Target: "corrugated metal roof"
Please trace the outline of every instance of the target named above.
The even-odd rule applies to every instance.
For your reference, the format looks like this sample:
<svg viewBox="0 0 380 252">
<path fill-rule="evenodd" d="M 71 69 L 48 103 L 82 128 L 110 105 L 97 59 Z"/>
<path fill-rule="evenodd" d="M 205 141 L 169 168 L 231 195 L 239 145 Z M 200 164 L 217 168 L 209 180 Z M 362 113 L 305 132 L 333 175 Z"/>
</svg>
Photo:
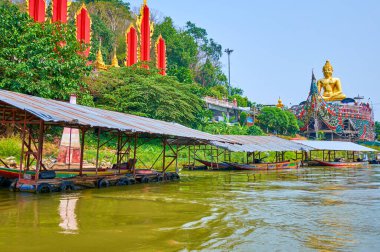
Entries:
<svg viewBox="0 0 380 252">
<path fill-rule="evenodd" d="M 56 124 L 73 124 L 82 126 L 86 126 L 94 128 L 104 128 L 128 132 L 132 132 L 152 134 L 180 137 L 191 139 L 214 141 L 223 141 L 220 137 L 186 127 L 180 124 L 167 122 L 118 112 L 83 106 L 69 103 L 22 94 L 4 90 L 0 90 L 0 100 L 19 109 L 24 110 L 34 115 L 47 123 Z"/>
<path fill-rule="evenodd" d="M 368 152 L 375 152 L 376 150 L 370 148 L 350 142 L 336 141 L 321 141 L 301 140 L 294 140 L 292 141 L 306 146 L 307 146 L 311 147 L 317 150 L 321 150 L 340 151 L 349 151 Z"/>
<path fill-rule="evenodd" d="M 221 135 L 220 137 L 224 139 L 224 142 L 214 141 L 211 142 L 212 145 L 229 150 L 233 152 L 255 152 L 278 151 L 306 151 L 313 150 L 313 148 L 284 139 L 278 137 L 272 136 L 251 136 L 229 135 Z M 236 144 L 230 144 L 233 143 L 238 143 Z"/>
</svg>

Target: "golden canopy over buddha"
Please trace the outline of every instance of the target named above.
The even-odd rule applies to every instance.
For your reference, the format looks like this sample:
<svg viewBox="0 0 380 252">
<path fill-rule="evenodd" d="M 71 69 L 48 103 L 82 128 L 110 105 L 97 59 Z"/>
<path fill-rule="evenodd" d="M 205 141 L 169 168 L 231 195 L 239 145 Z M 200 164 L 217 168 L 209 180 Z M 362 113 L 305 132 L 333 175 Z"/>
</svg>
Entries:
<svg viewBox="0 0 380 252">
<path fill-rule="evenodd" d="M 320 79 L 317 83 L 319 92 L 320 92 L 324 100 L 329 101 L 340 101 L 346 98 L 346 94 L 343 94 L 342 89 L 341 82 L 339 78 L 335 78 L 332 76 L 333 72 L 333 68 L 329 61 L 327 60 L 325 66 L 324 64 L 323 70 L 324 78 Z M 323 95 L 321 92 L 323 89 Z"/>
</svg>

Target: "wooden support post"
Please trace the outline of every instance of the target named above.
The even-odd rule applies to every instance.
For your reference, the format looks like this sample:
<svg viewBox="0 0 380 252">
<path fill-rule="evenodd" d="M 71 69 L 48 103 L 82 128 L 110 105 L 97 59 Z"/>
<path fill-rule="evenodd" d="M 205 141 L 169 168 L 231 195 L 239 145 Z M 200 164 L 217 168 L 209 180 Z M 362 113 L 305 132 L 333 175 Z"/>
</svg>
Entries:
<svg viewBox="0 0 380 252">
<path fill-rule="evenodd" d="M 29 170 L 30 168 L 31 163 L 30 160 L 30 154 L 31 156 L 30 150 L 27 151 L 27 155 L 26 168 L 25 166 L 26 170 Z M 32 138 L 31 140 L 32 137 L 30 132 L 28 132 L 28 146 L 31 146 L 32 142 Z"/>
<path fill-rule="evenodd" d="M 86 130 L 88 129 L 82 128 L 81 129 L 81 133 L 82 137 L 81 140 L 81 144 L 80 161 L 80 171 L 79 175 L 82 176 L 83 174 L 83 166 L 84 152 L 84 148 L 85 138 Z"/>
<path fill-rule="evenodd" d="M 167 143 L 166 138 L 164 138 L 162 139 L 163 143 L 163 161 L 162 168 L 162 172 L 165 172 L 166 166 L 165 167 L 166 163 L 166 145 Z"/>
<path fill-rule="evenodd" d="M 176 157 L 175 163 L 175 167 L 176 173 L 179 173 L 178 164 L 178 154 L 179 152 L 178 145 L 176 145 L 175 150 L 176 150 L 175 157 L 176 155 L 175 159 Z"/>
<path fill-rule="evenodd" d="M 196 155 L 196 147 L 194 142 L 193 149 L 193 165 L 195 168 L 195 164 L 196 160 L 195 161 Z"/>
<path fill-rule="evenodd" d="M 117 165 L 119 173 L 120 173 L 121 160 L 120 159 L 121 147 L 122 149 L 121 144 L 122 146 L 121 141 L 121 133 L 122 132 L 118 131 L 118 135 L 117 148 Z"/>
<path fill-rule="evenodd" d="M 72 146 L 71 148 L 72 140 L 72 128 L 70 128 L 69 144 L 68 156 L 69 158 L 68 170 L 70 170 L 71 162 L 71 152 Z M 81 151 L 82 153 L 82 150 Z"/>
<path fill-rule="evenodd" d="M 26 111 L 25 114 L 23 124 L 23 126 L 21 134 L 22 145 L 21 149 L 20 162 L 19 168 L 20 167 L 19 175 L 19 179 L 21 179 L 22 169 L 23 171 L 24 155 L 25 138 L 26 134 L 25 132 L 26 130 Z"/>
<path fill-rule="evenodd" d="M 39 126 L 38 146 L 37 151 L 37 160 L 36 168 L 35 179 L 37 182 L 39 178 L 39 174 L 41 166 L 43 154 L 43 148 L 44 130 L 44 121 L 41 120 Z"/>
<path fill-rule="evenodd" d="M 219 170 L 219 148 L 216 148 L 216 162 Z"/>
<path fill-rule="evenodd" d="M 99 128 L 98 127 L 97 142 L 97 146 L 96 161 L 96 177 L 98 174 L 99 163 L 99 159 L 100 143 L 100 133 L 101 129 Z"/>
<path fill-rule="evenodd" d="M 138 135 L 139 134 L 135 133 L 134 138 L 134 147 L 133 160 L 132 165 L 133 175 L 134 179 L 136 175 L 136 169 L 137 153 L 137 149 L 138 139 Z"/>
</svg>

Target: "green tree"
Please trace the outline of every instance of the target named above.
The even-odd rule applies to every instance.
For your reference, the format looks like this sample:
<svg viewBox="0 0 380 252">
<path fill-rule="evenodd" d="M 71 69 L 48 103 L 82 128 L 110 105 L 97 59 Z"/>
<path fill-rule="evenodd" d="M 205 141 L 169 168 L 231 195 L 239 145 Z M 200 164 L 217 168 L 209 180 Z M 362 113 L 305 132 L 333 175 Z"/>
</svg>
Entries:
<svg viewBox="0 0 380 252">
<path fill-rule="evenodd" d="M 380 139 L 380 122 L 375 122 L 375 129 L 376 137 L 379 141 Z"/>
<path fill-rule="evenodd" d="M 86 66 L 86 60 L 77 54 L 80 49 L 80 45 L 76 40 L 76 35 L 75 28 L 72 24 L 64 25 L 53 24 L 47 22 L 42 24 L 33 22 L 26 13 L 21 13 L 18 7 L 10 3 L 6 2 L 0 5 L 0 82 L 1 88 L 33 95 L 50 98 L 67 100 L 70 94 L 84 92 L 86 90 L 86 86 L 82 79 L 86 75 L 90 72 L 90 68 Z"/>
<path fill-rule="evenodd" d="M 247 118 L 248 116 L 246 112 L 245 113 L 244 111 L 240 113 L 240 116 L 239 121 L 240 125 L 244 126 L 245 124 L 246 126 Z"/>
<path fill-rule="evenodd" d="M 99 72 L 97 76 L 90 76 L 87 80 L 91 93 L 95 99 L 95 106 L 114 110 L 171 122 L 175 122 L 194 127 L 198 127 L 199 121 L 198 120 L 202 113 L 204 102 L 196 95 L 192 93 L 194 84 L 181 84 L 172 77 L 165 76 L 161 76 L 151 63 L 150 70 L 142 69 L 139 64 L 134 67 L 117 69 L 115 68 L 103 72 Z"/>
<path fill-rule="evenodd" d="M 92 35 L 91 44 L 91 49 L 89 59 L 90 60 L 94 61 L 96 59 L 96 55 L 99 48 L 99 46 L 100 40 L 102 45 L 101 49 L 103 56 L 104 59 L 108 59 L 109 61 L 113 57 L 113 53 L 115 41 L 114 33 L 110 30 L 107 26 L 99 17 L 99 16 L 92 14 L 91 17 L 92 21 L 92 25 L 91 26 L 92 31 L 91 37 Z M 124 54 L 125 56 L 125 51 Z"/>
<path fill-rule="evenodd" d="M 299 132 L 300 128 L 299 127 L 298 121 L 295 115 L 291 112 L 287 110 L 282 111 L 284 112 L 288 119 L 288 123 L 289 121 L 286 131 L 286 133 L 290 135 L 294 135 Z"/>
<path fill-rule="evenodd" d="M 292 135 L 296 134 L 299 130 L 298 122 L 295 116 L 290 112 L 286 110 L 282 110 L 276 107 L 265 107 L 261 109 L 260 113 L 257 117 L 258 121 L 258 126 L 260 126 L 264 131 L 273 133 L 277 134 Z"/>
<path fill-rule="evenodd" d="M 243 107 L 250 107 L 251 104 L 247 97 L 244 97 L 238 94 L 235 94 L 229 97 L 229 101 L 232 102 L 235 98 L 238 104 L 238 106 Z"/>
<path fill-rule="evenodd" d="M 258 126 L 256 125 L 252 125 L 254 126 L 249 127 L 247 131 L 247 134 L 250 135 L 257 136 L 261 136 L 265 135 L 265 134 L 262 129 Z"/>
<path fill-rule="evenodd" d="M 192 37 L 187 33 L 176 29 L 174 25 L 173 20 L 169 17 L 165 17 L 163 23 L 156 24 L 154 32 L 153 41 L 155 41 L 160 34 L 165 38 L 167 47 L 168 75 L 176 76 L 178 80 L 182 82 L 189 83 L 193 82 L 194 78 L 193 74 L 189 70 L 197 61 L 198 47 L 196 43 Z"/>
<path fill-rule="evenodd" d="M 228 96 L 228 92 L 226 87 L 221 85 L 217 85 L 208 89 L 207 94 L 208 95 L 219 99 L 223 99 L 223 98 Z"/>
</svg>

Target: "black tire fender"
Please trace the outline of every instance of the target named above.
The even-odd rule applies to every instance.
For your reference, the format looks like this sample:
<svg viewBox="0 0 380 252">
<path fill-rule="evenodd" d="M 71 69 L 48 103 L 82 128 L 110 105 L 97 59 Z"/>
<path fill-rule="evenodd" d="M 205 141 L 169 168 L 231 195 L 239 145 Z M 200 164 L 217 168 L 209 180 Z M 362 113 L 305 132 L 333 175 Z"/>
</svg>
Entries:
<svg viewBox="0 0 380 252">
<path fill-rule="evenodd" d="M 46 183 L 42 183 L 38 185 L 36 191 L 38 193 L 51 193 L 52 191 L 52 186 L 50 184 Z"/>
<path fill-rule="evenodd" d="M 150 181 L 149 177 L 147 176 L 143 176 L 141 179 L 141 183 L 149 183 Z"/>
<path fill-rule="evenodd" d="M 61 183 L 60 187 L 60 191 L 64 192 L 68 191 L 71 191 L 75 190 L 75 187 L 73 182 L 69 181 L 65 181 Z"/>
<path fill-rule="evenodd" d="M 103 178 L 104 179 L 100 179 L 98 182 L 98 188 L 106 188 L 110 186 L 110 184 L 108 180 Z"/>
</svg>

